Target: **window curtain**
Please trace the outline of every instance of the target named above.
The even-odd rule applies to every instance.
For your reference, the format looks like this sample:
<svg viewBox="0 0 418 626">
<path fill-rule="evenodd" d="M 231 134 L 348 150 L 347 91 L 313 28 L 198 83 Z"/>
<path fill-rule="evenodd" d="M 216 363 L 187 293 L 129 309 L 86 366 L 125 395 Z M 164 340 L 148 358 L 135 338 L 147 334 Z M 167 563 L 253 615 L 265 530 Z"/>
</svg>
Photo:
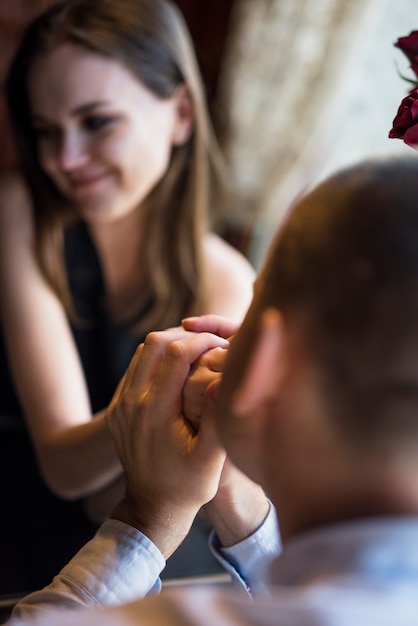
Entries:
<svg viewBox="0 0 418 626">
<path fill-rule="evenodd" d="M 257 268 L 263 255 L 271 234 L 291 202 L 328 171 L 370 152 L 380 151 L 388 143 L 387 133 L 405 88 L 396 71 L 393 40 L 418 27 L 418 15 L 414 0 L 261 0 L 236 0 L 218 88 L 219 136 L 231 169 L 236 204 L 228 218 L 250 243 L 246 252 Z M 402 146 L 393 144 L 389 148 L 398 150 Z"/>
</svg>

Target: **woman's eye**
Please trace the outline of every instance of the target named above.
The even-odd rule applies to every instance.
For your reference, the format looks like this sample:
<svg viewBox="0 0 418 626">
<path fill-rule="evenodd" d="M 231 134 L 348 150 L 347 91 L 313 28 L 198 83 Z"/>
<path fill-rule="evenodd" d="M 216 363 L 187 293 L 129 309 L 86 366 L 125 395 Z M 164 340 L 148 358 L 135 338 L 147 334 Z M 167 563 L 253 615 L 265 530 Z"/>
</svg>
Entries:
<svg viewBox="0 0 418 626">
<path fill-rule="evenodd" d="M 86 129 L 93 131 L 97 130 L 101 130 L 109 126 L 113 122 L 113 118 L 101 116 L 96 116 L 92 117 L 85 118 L 84 124 Z"/>
</svg>

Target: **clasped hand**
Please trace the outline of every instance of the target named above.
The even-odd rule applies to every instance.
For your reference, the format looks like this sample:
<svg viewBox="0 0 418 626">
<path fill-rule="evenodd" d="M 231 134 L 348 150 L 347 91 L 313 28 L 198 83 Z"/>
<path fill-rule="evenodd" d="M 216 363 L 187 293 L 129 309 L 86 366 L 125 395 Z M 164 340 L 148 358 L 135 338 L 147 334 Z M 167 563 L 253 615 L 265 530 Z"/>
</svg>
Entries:
<svg viewBox="0 0 418 626">
<path fill-rule="evenodd" d="M 205 412 L 203 405 L 220 375 L 225 351 L 229 344 L 227 340 L 211 332 L 192 332 L 183 328 L 176 328 L 150 334 L 137 350 L 124 377 L 120 383 L 107 412 L 107 422 L 126 474 L 127 494 L 112 516 L 136 527 L 147 535 L 159 548 L 166 558 L 176 549 L 186 535 L 199 509 L 213 498 L 217 492 L 226 454 L 219 440 L 211 411 Z"/>
</svg>

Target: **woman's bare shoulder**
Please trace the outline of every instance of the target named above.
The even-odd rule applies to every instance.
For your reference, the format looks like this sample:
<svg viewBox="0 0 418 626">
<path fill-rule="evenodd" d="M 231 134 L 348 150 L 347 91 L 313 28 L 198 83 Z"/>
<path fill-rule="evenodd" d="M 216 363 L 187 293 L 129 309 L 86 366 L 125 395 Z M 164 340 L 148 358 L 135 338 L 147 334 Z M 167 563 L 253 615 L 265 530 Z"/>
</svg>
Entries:
<svg viewBox="0 0 418 626">
<path fill-rule="evenodd" d="M 205 236 L 204 247 L 206 261 L 211 269 L 233 275 L 237 272 L 243 277 L 248 276 L 249 280 L 254 280 L 255 275 L 255 271 L 248 259 L 239 251 L 219 236 L 214 233 L 209 233 Z"/>
<path fill-rule="evenodd" d="M 255 275 L 255 271 L 245 256 L 231 245 L 215 234 L 208 234 L 205 238 L 204 246 L 205 256 L 205 271 L 208 302 L 208 312 L 226 316 L 241 322 L 251 300 Z"/>
</svg>

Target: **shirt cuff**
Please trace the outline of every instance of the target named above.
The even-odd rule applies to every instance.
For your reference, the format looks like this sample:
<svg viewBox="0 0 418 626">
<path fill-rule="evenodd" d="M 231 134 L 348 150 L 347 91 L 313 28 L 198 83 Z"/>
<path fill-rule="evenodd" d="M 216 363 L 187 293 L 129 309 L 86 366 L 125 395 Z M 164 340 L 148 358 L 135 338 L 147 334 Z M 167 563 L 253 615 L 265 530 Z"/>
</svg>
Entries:
<svg viewBox="0 0 418 626">
<path fill-rule="evenodd" d="M 269 512 L 262 525 L 251 535 L 240 542 L 228 548 L 222 547 L 214 531 L 210 534 L 210 547 L 215 557 L 231 575 L 232 579 L 250 595 L 253 590 L 259 592 L 267 589 L 270 566 L 281 552 L 281 541 L 276 512 L 271 502 Z"/>
<path fill-rule="evenodd" d="M 61 572 L 62 576 L 76 580 L 85 585 L 90 595 L 94 597 L 96 603 L 108 605 L 109 604 L 124 602 L 146 595 L 152 591 L 158 591 L 161 587 L 159 576 L 165 565 L 165 560 L 156 546 L 141 532 L 119 520 L 108 519 L 102 525 L 96 534 L 93 540 L 86 544 Z"/>
<path fill-rule="evenodd" d="M 86 544 L 79 551 L 54 579 L 49 585 L 24 597 L 14 608 L 13 617 L 19 620 L 31 619 L 34 614 L 55 608 L 70 610 L 83 607 L 106 606 L 125 603 L 142 597 L 151 592 L 157 592 L 161 589 L 160 573 L 165 566 L 165 560 L 154 544 L 142 533 L 121 521 L 110 519 L 103 523 L 92 539 Z"/>
</svg>

